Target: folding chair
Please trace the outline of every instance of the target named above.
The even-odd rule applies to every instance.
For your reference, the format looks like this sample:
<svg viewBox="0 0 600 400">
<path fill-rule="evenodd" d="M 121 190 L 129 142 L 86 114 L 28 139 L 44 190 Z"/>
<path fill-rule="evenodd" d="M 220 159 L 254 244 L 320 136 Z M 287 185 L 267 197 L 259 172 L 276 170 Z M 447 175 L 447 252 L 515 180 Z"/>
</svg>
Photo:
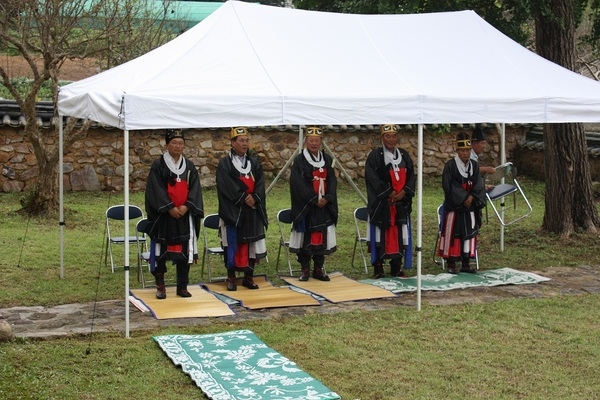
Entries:
<svg viewBox="0 0 600 400">
<path fill-rule="evenodd" d="M 201 274 L 201 278 L 203 278 L 205 266 L 207 271 L 208 281 L 211 282 L 214 280 L 222 280 L 226 279 L 226 276 L 213 278 L 212 273 L 212 269 L 210 263 L 210 258 L 213 256 L 218 256 L 219 258 L 223 258 L 225 254 L 224 249 L 222 248 L 220 239 L 218 235 L 219 229 L 220 229 L 219 224 L 220 219 L 218 214 L 209 214 L 204 217 L 202 224 L 204 247 L 202 259 Z"/>
<path fill-rule="evenodd" d="M 359 248 L 362 257 L 365 273 L 368 273 L 368 267 L 366 253 L 367 255 L 367 250 L 365 247 L 367 244 L 367 237 L 366 235 L 368 227 L 367 220 L 368 222 L 368 211 L 367 207 L 359 207 L 354 210 L 354 218 L 356 233 L 352 257 L 352 266 L 354 269 L 354 263 L 357 247 Z"/>
<path fill-rule="evenodd" d="M 438 249 L 441 237 L 442 231 L 442 220 L 444 212 L 444 204 L 442 203 L 437 209 L 438 231 L 433 253 L 433 260 L 435 264 L 441 265 L 442 269 L 446 270 L 445 261 L 442 257 L 438 258 Z M 475 251 L 475 255 L 476 269 L 479 270 L 479 266 L 478 251 L 476 247 Z"/>
<path fill-rule="evenodd" d="M 145 288 L 145 284 L 144 269 L 150 270 L 150 255 L 149 246 L 147 242 L 147 237 L 145 233 L 145 229 L 148 223 L 148 218 L 143 218 L 137 222 L 136 226 L 136 230 L 138 257 L 138 281 L 142 284 L 142 288 Z"/>
<path fill-rule="evenodd" d="M 487 177 L 487 180 L 501 182 L 485 193 L 489 204 L 493 209 L 498 219 L 503 226 L 510 225 L 530 215 L 533 210 L 531 205 L 516 179 L 517 170 L 510 161 L 497 167 L 495 173 Z M 522 198 L 527 208 L 524 212 L 516 212 L 517 194 Z M 508 211 L 505 207 L 505 198 L 512 194 L 513 196 L 513 207 L 512 211 Z M 486 220 L 487 218 L 487 207 L 486 209 Z"/>
<path fill-rule="evenodd" d="M 113 235 L 118 224 L 118 233 L 124 233 L 125 207 L 124 205 L 117 205 L 109 207 L 106 211 L 106 231 L 104 251 L 104 257 L 105 265 L 107 265 L 109 256 L 112 273 L 115 269 L 113 253 L 113 245 L 123 245 L 127 242 L 132 245 L 138 243 L 138 237 L 137 233 L 133 234 L 129 234 L 128 238 L 121 236 L 117 236 Z M 135 227 L 132 223 L 144 217 L 142 209 L 140 207 L 133 205 L 129 205 L 129 212 L 130 232 L 134 232 Z"/>
<path fill-rule="evenodd" d="M 277 220 L 280 233 L 280 238 L 277 258 L 276 265 L 276 271 L 279 272 L 278 268 L 281 254 L 283 248 L 284 252 L 287 262 L 290 275 L 293 275 L 293 271 L 290 258 L 289 247 L 289 238 L 291 227 L 292 221 L 290 215 L 291 209 L 281 209 L 277 214 Z M 283 231 L 287 228 L 287 232 Z"/>
</svg>

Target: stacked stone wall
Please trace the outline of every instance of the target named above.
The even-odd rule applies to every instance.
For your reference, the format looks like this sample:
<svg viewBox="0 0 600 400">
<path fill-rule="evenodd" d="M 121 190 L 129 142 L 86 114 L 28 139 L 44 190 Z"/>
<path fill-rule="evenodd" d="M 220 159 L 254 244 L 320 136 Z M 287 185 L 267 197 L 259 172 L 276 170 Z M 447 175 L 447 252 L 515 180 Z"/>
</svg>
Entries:
<svg viewBox="0 0 600 400">
<path fill-rule="evenodd" d="M 115 129 L 94 128 L 90 130 L 86 137 L 76 142 L 64 153 L 64 183 L 66 191 L 122 190 L 124 179 L 123 131 Z M 0 179 L 0 186 L 4 192 L 30 190 L 35 183 L 38 172 L 37 162 L 31 145 L 20 128 L 2 127 L 0 131 L 0 163 L 4 166 Z M 364 166 L 368 154 L 373 148 L 381 145 L 378 127 L 371 128 L 325 129 L 324 140 L 343 168 L 354 181 L 364 180 Z M 230 149 L 229 132 L 224 129 L 192 129 L 185 132 L 186 138 L 185 156 L 194 162 L 200 173 L 203 187 L 215 186 L 215 173 L 218 162 Z M 251 130 L 251 149 L 260 157 L 268 182 L 279 174 L 298 146 L 298 130 L 257 128 Z M 152 162 L 165 151 L 164 131 L 129 131 L 129 165 L 131 190 L 144 190 L 147 176 Z M 453 127 L 448 133 L 427 127 L 424 131 L 423 174 L 430 177 L 440 176 L 445 162 L 454 155 L 454 137 L 462 129 L 470 132 L 470 128 Z M 495 128 L 490 127 L 487 134 L 488 146 L 480 161 L 486 165 L 498 165 L 500 156 L 499 138 Z M 408 150 L 416 165 L 418 145 L 417 127 L 401 129 L 399 136 L 400 146 Z M 520 140 L 524 139 L 526 127 L 518 126 L 506 128 L 506 139 L 507 159 L 511 160 Z M 49 131 L 45 138 L 47 146 L 58 146 L 58 137 Z M 281 174 L 285 180 L 289 175 L 289 170 Z"/>
</svg>

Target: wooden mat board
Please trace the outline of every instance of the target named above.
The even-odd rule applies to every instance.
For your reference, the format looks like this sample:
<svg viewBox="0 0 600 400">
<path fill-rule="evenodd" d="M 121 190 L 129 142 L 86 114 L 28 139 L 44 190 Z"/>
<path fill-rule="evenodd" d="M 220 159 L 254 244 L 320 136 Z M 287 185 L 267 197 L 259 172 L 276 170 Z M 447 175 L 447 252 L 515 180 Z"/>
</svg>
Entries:
<svg viewBox="0 0 600 400">
<path fill-rule="evenodd" d="M 333 303 L 348 301 L 364 300 L 380 298 L 396 297 L 397 295 L 388 290 L 359 282 L 344 276 L 342 272 L 334 272 L 328 274 L 330 281 L 326 282 L 315 279 L 311 277 L 307 282 L 299 281 L 298 277 L 286 276 L 280 276 L 280 278 L 290 285 L 297 287 L 322 297 Z"/>
<path fill-rule="evenodd" d="M 228 291 L 226 281 L 218 282 L 202 283 L 201 286 L 208 290 L 231 298 L 240 302 L 243 307 L 250 309 L 256 309 L 286 307 L 299 306 L 317 306 L 322 304 L 310 295 L 297 292 L 287 287 L 277 287 L 267 280 L 266 275 L 254 276 L 254 281 L 259 287 L 259 289 L 252 290 L 242 286 L 242 278 L 237 278 L 237 291 Z"/>
<path fill-rule="evenodd" d="M 156 319 L 188 318 L 199 317 L 215 317 L 231 315 L 235 314 L 228 305 L 216 298 L 214 294 L 202 289 L 199 285 L 188 285 L 188 290 L 192 295 L 192 297 L 184 298 L 176 296 L 176 286 L 167 286 L 166 290 L 167 298 L 160 300 L 156 298 L 156 288 L 130 290 L 130 295 L 144 304 Z"/>
</svg>

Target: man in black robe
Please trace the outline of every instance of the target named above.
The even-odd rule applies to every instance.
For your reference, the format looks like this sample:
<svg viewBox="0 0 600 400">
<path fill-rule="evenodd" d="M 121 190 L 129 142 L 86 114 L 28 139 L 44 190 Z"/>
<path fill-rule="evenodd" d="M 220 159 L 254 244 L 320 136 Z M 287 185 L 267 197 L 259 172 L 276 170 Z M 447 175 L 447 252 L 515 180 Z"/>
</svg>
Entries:
<svg viewBox="0 0 600 400">
<path fill-rule="evenodd" d="M 412 268 L 412 254 L 411 250 L 412 236 L 410 221 L 410 216 L 415 189 L 416 178 L 412 160 L 408 152 L 398 146 L 398 130 L 395 124 L 385 124 L 380 127 L 382 146 L 374 149 L 369 153 L 365 166 L 365 176 L 368 198 L 369 226 L 367 234 L 368 243 L 371 255 L 371 263 L 374 268 L 374 279 L 385 277 L 383 265 L 386 259 L 390 259 L 390 276 L 395 277 L 406 277 L 405 273 L 402 268 L 402 261 L 404 257 L 405 268 Z"/>
<path fill-rule="evenodd" d="M 445 164 L 442 177 L 442 185 L 444 193 L 441 233 L 438 255 L 444 259 L 449 273 L 455 274 L 459 272 L 456 264 L 457 260 L 461 262 L 461 272 L 476 273 L 476 269 L 470 267 L 470 259 L 476 257 L 477 239 L 482 219 L 481 210 L 485 207 L 486 201 L 484 185 L 477 162 L 471 159 L 471 138 L 466 132 L 459 132 L 456 141 L 456 156 Z"/>
<path fill-rule="evenodd" d="M 158 159 L 153 162 L 147 181 L 145 196 L 145 207 L 148 219 L 147 232 L 151 239 L 151 271 L 155 278 L 157 290 L 156 296 L 159 300 L 166 298 L 164 275 L 167 271 L 166 261 L 170 260 L 176 264 L 177 278 L 177 295 L 184 297 L 192 297 L 187 288 L 189 277 L 190 264 L 197 261 L 198 257 L 197 239 L 199 234 L 200 220 L 204 216 L 202 192 L 198 173 L 192 161 L 183 156 L 185 141 L 184 136 L 181 130 L 167 130 L 165 137 L 167 151 Z"/>
<path fill-rule="evenodd" d="M 225 251 L 225 265 L 228 273 L 227 284 L 227 289 L 231 291 L 237 290 L 237 283 L 236 272 L 240 271 L 245 274 L 241 284 L 250 290 L 260 288 L 253 280 L 254 270 L 260 259 L 265 258 L 267 254 L 265 236 L 265 232 L 268 225 L 266 206 L 265 185 L 262 167 L 256 157 L 250 153 L 249 148 L 250 137 L 246 127 L 235 127 L 230 130 L 231 151 L 224 157 L 219 162 L 216 174 L 216 179 L 219 207 L 218 212 L 221 222 L 221 234 L 222 246 Z"/>
<path fill-rule="evenodd" d="M 314 265 L 312 277 L 322 281 L 330 281 L 329 277 L 324 272 L 324 256 L 336 252 L 336 237 L 335 228 L 338 217 L 337 190 L 337 180 L 332 165 L 332 158 L 321 150 L 323 129 L 319 127 L 306 128 L 305 147 L 301 153 L 296 156 L 291 170 L 290 181 L 292 232 L 289 245 L 290 252 L 297 254 L 297 259 L 301 266 L 300 282 L 309 280 L 311 257 Z"/>
</svg>

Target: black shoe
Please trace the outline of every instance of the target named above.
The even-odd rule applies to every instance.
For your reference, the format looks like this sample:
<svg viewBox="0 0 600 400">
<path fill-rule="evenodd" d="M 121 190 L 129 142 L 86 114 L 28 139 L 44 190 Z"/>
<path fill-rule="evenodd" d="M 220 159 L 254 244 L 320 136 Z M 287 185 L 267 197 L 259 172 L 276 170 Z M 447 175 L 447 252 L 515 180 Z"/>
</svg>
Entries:
<svg viewBox="0 0 600 400">
<path fill-rule="evenodd" d="M 192 295 L 188 290 L 184 289 L 182 290 L 177 290 L 176 294 L 181 297 L 185 298 L 192 297 Z"/>
<path fill-rule="evenodd" d="M 246 288 L 254 290 L 255 289 L 259 289 L 259 285 L 255 284 L 252 277 L 244 277 L 242 281 L 242 286 L 246 287 Z"/>
<path fill-rule="evenodd" d="M 236 291 L 237 289 L 237 287 L 236 278 L 228 278 L 227 281 L 227 290 L 230 291 Z"/>
<path fill-rule="evenodd" d="M 461 272 L 475 274 L 477 273 L 477 270 L 473 268 L 469 267 L 462 267 L 460 271 Z"/>
<path fill-rule="evenodd" d="M 305 269 L 301 271 L 301 274 L 299 278 L 299 281 L 303 281 L 304 282 L 309 280 L 310 274 L 310 270 L 306 269 Z"/>
<path fill-rule="evenodd" d="M 326 275 L 323 272 L 322 268 L 315 268 L 313 271 L 312 277 L 321 281 L 330 281 L 330 278 Z"/>
<path fill-rule="evenodd" d="M 447 271 L 449 273 L 455 275 L 459 273 L 459 272 L 456 266 L 448 266 Z"/>
<path fill-rule="evenodd" d="M 405 277 L 405 275 L 401 267 L 400 265 L 401 264 L 396 261 L 397 262 L 391 262 L 390 265 L 390 277 Z M 400 275 L 403 274 L 404 274 L 404 275 Z"/>
<path fill-rule="evenodd" d="M 403 269 L 400 270 L 393 275 L 391 276 L 393 277 L 406 278 L 407 276 Z"/>
<path fill-rule="evenodd" d="M 157 299 L 165 299 L 166 297 L 166 289 L 165 285 L 157 285 L 157 289 L 156 296 Z"/>
<path fill-rule="evenodd" d="M 374 265 L 374 274 L 373 279 L 380 279 L 385 277 L 383 266 L 379 265 Z"/>
</svg>

